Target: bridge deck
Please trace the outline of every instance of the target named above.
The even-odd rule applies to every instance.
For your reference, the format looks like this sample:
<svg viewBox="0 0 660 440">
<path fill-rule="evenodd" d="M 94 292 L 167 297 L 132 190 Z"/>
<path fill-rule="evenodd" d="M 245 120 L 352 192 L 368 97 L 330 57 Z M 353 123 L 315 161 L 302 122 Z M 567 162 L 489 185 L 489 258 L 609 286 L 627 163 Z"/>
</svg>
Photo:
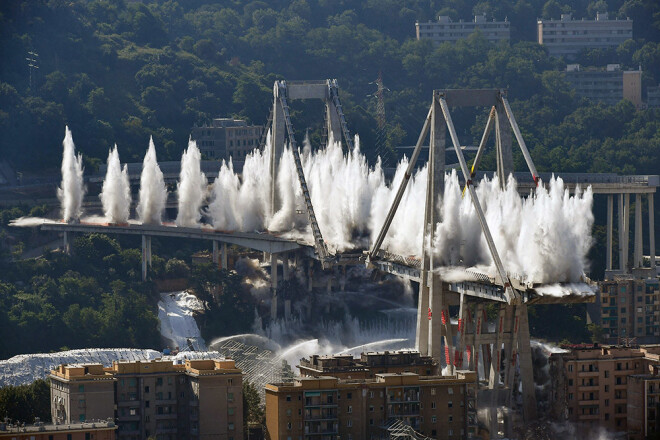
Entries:
<svg viewBox="0 0 660 440">
<path fill-rule="evenodd" d="M 156 225 L 137 224 L 133 223 L 126 224 L 80 223 L 66 223 L 48 220 L 44 220 L 40 226 L 42 230 L 90 233 L 109 233 L 172 237 L 181 238 L 213 240 L 269 253 L 278 253 L 296 250 L 306 246 L 294 240 L 286 239 L 270 233 L 248 232 L 228 232 L 215 230 L 209 227 L 192 228 L 175 226 L 170 224 Z"/>
</svg>

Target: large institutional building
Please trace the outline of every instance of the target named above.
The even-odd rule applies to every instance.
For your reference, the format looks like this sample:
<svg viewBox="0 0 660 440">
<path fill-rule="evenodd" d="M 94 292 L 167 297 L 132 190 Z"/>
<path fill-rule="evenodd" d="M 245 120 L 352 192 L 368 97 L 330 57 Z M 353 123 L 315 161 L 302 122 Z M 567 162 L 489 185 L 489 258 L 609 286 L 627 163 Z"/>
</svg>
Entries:
<svg viewBox="0 0 660 440">
<path fill-rule="evenodd" d="M 476 398 L 477 392 L 477 380 L 475 372 L 459 371 L 453 376 L 436 376 L 435 367 L 430 359 L 411 352 L 364 353 L 360 359 L 352 359 L 348 356 L 315 356 L 299 365 L 302 376 L 291 382 L 266 385 L 266 427 L 270 440 L 306 439 L 333 439 L 352 440 L 388 438 L 387 428 L 396 420 L 401 420 L 419 433 L 438 439 L 453 439 L 474 438 L 477 433 Z"/>
<path fill-rule="evenodd" d="M 438 22 L 415 23 L 417 40 L 428 39 L 437 44 L 447 42 L 454 43 L 459 40 L 464 39 L 476 32 L 480 31 L 487 41 L 494 43 L 510 40 L 510 23 L 506 19 L 503 21 L 487 21 L 485 15 L 474 16 L 474 20 L 470 22 L 465 22 L 462 20 L 458 22 L 453 22 L 449 16 L 439 16 Z"/>
<path fill-rule="evenodd" d="M 660 361 L 660 345 L 639 347 L 595 346 L 575 346 L 569 352 L 552 354 L 550 358 L 552 385 L 552 410 L 554 418 L 575 422 L 586 431 L 600 426 L 612 431 L 629 433 L 629 438 L 644 438 L 648 435 L 660 433 L 656 428 L 656 419 L 660 379 L 657 372 Z"/>
<path fill-rule="evenodd" d="M 560 20 L 537 20 L 537 29 L 538 43 L 546 47 L 550 55 L 557 57 L 574 58 L 582 49 L 602 49 L 615 48 L 625 41 L 633 38 L 633 21 L 629 19 L 622 20 L 616 19 L 609 19 L 607 13 L 598 13 L 595 20 L 573 20 L 571 14 L 562 14 Z"/>
<path fill-rule="evenodd" d="M 195 140 L 200 151 L 208 160 L 217 160 L 228 159 L 231 157 L 235 160 L 244 160 L 249 153 L 259 146 L 259 141 L 264 127 L 251 125 L 247 125 L 246 121 L 242 120 L 227 118 L 216 118 L 209 124 L 193 127 L 191 135 L 192 139 Z"/>
<path fill-rule="evenodd" d="M 604 68 L 583 68 L 578 64 L 571 64 L 567 66 L 565 75 L 567 80 L 575 90 L 577 95 L 583 97 L 596 101 L 611 105 L 616 105 L 620 100 L 626 99 L 633 103 L 639 109 L 642 105 L 642 70 L 622 70 L 620 64 L 611 64 Z"/>
<path fill-rule="evenodd" d="M 209 439 L 238 440 L 243 438 L 243 417 L 242 374 L 231 359 L 188 360 L 183 364 L 175 364 L 171 361 L 156 360 L 145 362 L 114 362 L 112 367 L 106 368 L 99 364 L 81 365 L 62 365 L 50 373 L 51 389 L 51 409 L 53 422 L 65 424 L 95 420 L 116 420 L 118 426 L 117 439 L 135 440 L 153 437 L 164 440 L 191 439 Z"/>
</svg>

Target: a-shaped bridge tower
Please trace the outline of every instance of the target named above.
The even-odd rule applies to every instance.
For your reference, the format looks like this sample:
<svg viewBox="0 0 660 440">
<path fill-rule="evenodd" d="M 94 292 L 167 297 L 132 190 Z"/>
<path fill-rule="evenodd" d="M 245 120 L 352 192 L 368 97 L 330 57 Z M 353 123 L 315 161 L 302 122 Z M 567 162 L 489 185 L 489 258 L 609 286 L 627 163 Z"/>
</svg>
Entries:
<svg viewBox="0 0 660 440">
<path fill-rule="evenodd" d="M 537 417 L 528 321 L 527 304 L 533 301 L 542 301 L 524 281 L 509 274 L 498 252 L 472 182 L 490 134 L 494 131 L 497 160 L 497 175 L 502 186 L 513 171 L 512 134 L 521 150 L 534 183 L 539 184 L 538 174 L 510 107 L 504 90 L 492 89 L 488 90 L 438 90 L 433 92 L 433 99 L 408 167 L 379 235 L 368 255 L 367 265 L 418 281 L 420 285 L 417 320 L 416 347 L 422 354 L 431 356 L 451 374 L 455 368 L 473 370 L 480 374 L 479 364 L 483 365 L 480 382 L 483 386 L 479 396 L 480 406 L 491 408 L 488 418 L 492 438 L 511 429 L 511 422 L 498 417 L 497 408 L 516 406 L 519 397 L 515 377 L 522 383 L 522 415 L 527 422 Z M 457 157 L 465 184 L 465 197 L 470 197 L 496 269 L 496 277 L 466 272 L 466 282 L 446 282 L 439 276 L 431 248 L 435 238 L 435 226 L 439 219 L 441 199 L 444 193 L 445 165 L 445 145 L 447 132 Z M 426 195 L 424 229 L 421 260 L 394 255 L 381 248 L 427 136 L 429 136 L 428 183 Z M 490 114 L 472 168 L 468 168 L 449 109 L 451 107 L 490 107 Z M 495 303 L 496 316 L 491 326 L 495 331 L 489 333 L 485 306 Z M 450 306 L 459 313 L 453 326 Z M 576 301 L 575 297 L 558 300 L 562 302 Z"/>
</svg>

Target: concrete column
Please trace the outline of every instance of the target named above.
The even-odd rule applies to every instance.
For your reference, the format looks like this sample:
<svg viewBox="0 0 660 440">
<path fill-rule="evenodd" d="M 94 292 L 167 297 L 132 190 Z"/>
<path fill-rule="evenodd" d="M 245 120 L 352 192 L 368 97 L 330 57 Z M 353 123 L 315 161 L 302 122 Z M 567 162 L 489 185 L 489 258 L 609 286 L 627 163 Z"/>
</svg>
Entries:
<svg viewBox="0 0 660 440">
<path fill-rule="evenodd" d="M 649 227 L 649 234 L 650 260 L 651 268 L 654 269 L 656 268 L 655 235 L 654 216 L 654 193 L 648 193 Z"/>
<path fill-rule="evenodd" d="M 503 334 L 504 319 L 507 306 L 502 304 L 500 306 L 495 328 L 496 338 L 491 355 L 489 382 L 488 387 L 491 393 L 491 397 L 489 419 L 490 432 L 497 433 L 498 425 L 498 414 L 497 410 L 499 406 L 498 398 L 498 394 L 500 387 L 500 375 L 501 357 Z"/>
<path fill-rule="evenodd" d="M 283 281 L 287 282 L 290 278 L 289 261 L 289 260 L 287 252 L 282 254 L 283 272 Z"/>
<path fill-rule="evenodd" d="M 308 292 L 312 292 L 313 290 L 313 260 L 309 259 L 308 270 Z"/>
<path fill-rule="evenodd" d="M 270 164 L 271 186 L 271 215 L 277 212 L 280 207 L 280 202 L 276 184 L 280 159 L 284 149 L 285 133 L 285 126 L 284 113 L 279 101 L 279 87 L 276 81 L 273 91 L 273 108 L 271 132 L 271 153 Z"/>
<path fill-rule="evenodd" d="M 347 266 L 343 265 L 340 270 L 340 276 L 339 281 L 340 287 L 340 291 L 344 292 L 345 290 L 346 283 L 347 279 L 346 271 L 346 267 Z"/>
<path fill-rule="evenodd" d="M 284 304 L 284 314 L 285 320 L 289 320 L 291 315 L 291 300 L 289 299 L 285 299 Z"/>
<path fill-rule="evenodd" d="M 618 198 L 618 241 L 619 263 L 619 269 L 621 272 L 625 271 L 624 240 L 625 242 L 624 236 L 625 237 L 624 231 L 625 227 L 624 222 L 624 195 L 619 193 Z"/>
<path fill-rule="evenodd" d="M 624 259 L 624 269 L 627 273 L 629 262 L 629 243 L 630 233 L 629 235 L 630 227 L 630 194 L 626 193 L 624 196 Z"/>
<path fill-rule="evenodd" d="M 503 188 L 509 175 L 513 172 L 512 141 L 512 134 L 504 106 L 499 99 L 496 105 L 495 132 L 496 148 L 497 168 L 497 172 L 501 187 Z"/>
<path fill-rule="evenodd" d="M 147 259 L 149 268 L 153 267 L 152 266 L 152 238 L 151 236 L 147 236 Z"/>
<path fill-rule="evenodd" d="M 612 269 L 612 247 L 613 239 L 612 235 L 613 229 L 613 195 L 609 194 L 607 197 L 608 202 L 607 209 L 607 239 L 606 262 L 606 270 L 611 271 Z"/>
<path fill-rule="evenodd" d="M 222 243 L 221 257 L 221 261 L 222 269 L 228 270 L 227 249 L 227 243 Z"/>
<path fill-rule="evenodd" d="M 327 292 L 330 293 L 332 292 L 332 277 L 328 277 L 327 284 Z"/>
<path fill-rule="evenodd" d="M 637 193 L 639 194 L 635 194 L 635 215 L 634 258 L 634 268 L 643 268 L 643 260 L 642 221 L 642 217 L 641 194 Z"/>
<path fill-rule="evenodd" d="M 443 303 L 443 287 L 440 278 L 432 275 L 434 267 L 432 253 L 428 251 L 434 239 L 435 227 L 438 220 L 438 207 L 444 194 L 445 148 L 446 124 L 439 103 L 439 96 L 434 93 L 431 111 L 430 141 L 426 196 L 422 256 L 422 265 L 417 320 L 416 347 L 422 355 L 431 355 L 440 366 L 442 357 L 441 348 L 441 314 Z"/>
<path fill-rule="evenodd" d="M 212 261 L 215 267 L 218 268 L 220 264 L 219 259 L 218 241 L 213 239 L 212 244 Z"/>
<path fill-rule="evenodd" d="M 331 99 L 326 99 L 325 101 L 327 125 L 328 135 L 332 134 L 334 142 L 340 142 L 342 139 L 342 133 L 341 122 L 336 107 Z"/>
<path fill-rule="evenodd" d="M 441 361 L 444 357 L 442 344 L 443 338 L 443 331 L 446 327 L 443 322 L 443 315 L 446 323 L 449 318 L 445 311 L 445 306 L 443 303 L 443 298 L 442 283 L 439 276 L 433 272 L 429 272 L 429 303 L 430 311 L 428 315 L 429 324 L 428 325 L 428 353 L 433 359 L 437 361 L 440 367 Z M 446 364 L 451 367 L 450 362 Z"/>
<path fill-rule="evenodd" d="M 63 250 L 66 255 L 70 255 L 71 253 L 70 238 L 69 234 L 71 234 L 67 231 L 63 231 Z"/>
<path fill-rule="evenodd" d="M 141 258 L 142 276 L 142 281 L 146 281 L 147 277 L 148 259 L 147 235 L 142 235 L 142 254 Z"/>
<path fill-rule="evenodd" d="M 528 318 L 528 314 L 527 305 L 520 305 L 520 316 L 518 338 L 519 347 L 518 358 L 520 367 L 522 387 L 523 416 L 526 423 L 537 419 L 537 410 L 535 390 L 535 385 L 533 377 L 533 369 Z"/>
<path fill-rule="evenodd" d="M 271 308 L 271 319 L 275 320 L 277 318 L 278 300 L 278 278 L 277 261 L 278 259 L 277 254 L 272 253 L 274 254 L 270 254 L 271 270 L 271 291 L 272 295 Z"/>
</svg>

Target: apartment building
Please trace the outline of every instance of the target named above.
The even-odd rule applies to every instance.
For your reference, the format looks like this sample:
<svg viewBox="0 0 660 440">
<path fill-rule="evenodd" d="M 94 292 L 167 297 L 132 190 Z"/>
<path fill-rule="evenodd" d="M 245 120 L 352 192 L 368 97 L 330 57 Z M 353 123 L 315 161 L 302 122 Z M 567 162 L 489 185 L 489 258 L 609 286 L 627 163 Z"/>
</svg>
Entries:
<svg viewBox="0 0 660 440">
<path fill-rule="evenodd" d="M 97 419 L 115 419 L 118 426 L 117 439 L 135 440 L 152 437 L 163 440 L 208 438 L 226 440 L 243 439 L 242 373 L 236 368 L 233 360 L 216 359 L 212 360 L 186 360 L 185 364 L 176 364 L 171 361 L 160 360 L 128 362 L 114 362 L 112 367 L 105 368 L 101 365 L 63 365 L 51 372 L 51 392 L 53 420 L 65 423 Z"/>
<path fill-rule="evenodd" d="M 572 14 L 562 14 L 560 20 L 537 20 L 537 31 L 538 43 L 546 47 L 550 55 L 557 57 L 574 58 L 582 49 L 600 49 L 615 48 L 625 41 L 633 38 L 633 21 L 629 19 L 609 19 L 608 13 L 598 13 L 595 20 L 573 20 Z"/>
<path fill-rule="evenodd" d="M 649 374 L 652 370 L 652 365 L 660 363 L 660 345 L 636 347 L 599 346 L 573 346 L 565 353 L 555 353 L 550 356 L 551 380 L 551 400 L 552 416 L 560 420 L 567 419 L 578 424 L 579 429 L 591 430 L 598 426 L 605 428 L 611 431 L 624 432 L 629 431 L 631 387 L 635 382 L 631 382 L 632 376 Z"/>
<path fill-rule="evenodd" d="M 647 89 L 647 106 L 650 108 L 656 108 L 660 107 L 660 86 L 648 86 Z"/>
<path fill-rule="evenodd" d="M 417 374 L 421 376 L 437 375 L 437 365 L 430 356 L 422 356 L 416 351 L 387 351 L 383 352 L 363 352 L 359 358 L 355 358 L 351 355 L 313 355 L 309 359 L 303 358 L 298 366 L 301 376 L 305 377 L 322 376 L 331 376 L 340 379 L 373 379 L 376 374 L 391 373 L 401 373 L 405 372 Z"/>
<path fill-rule="evenodd" d="M 643 440 L 649 438 L 656 438 L 660 432 L 660 365 L 653 365 L 651 373 L 632 375 L 628 378 L 628 387 L 627 391 L 628 399 L 627 409 L 628 415 L 628 440 Z"/>
<path fill-rule="evenodd" d="M 599 283 L 601 315 L 601 321 L 605 336 L 610 343 L 616 343 L 622 339 L 635 338 L 637 343 L 651 343 L 657 341 L 660 334 L 660 278 L 638 278 L 631 275 L 616 275 L 609 279 Z"/>
<path fill-rule="evenodd" d="M 262 133 L 263 127 L 259 126 L 249 125 L 243 120 L 228 118 L 215 118 L 211 123 L 193 127 L 191 131 L 191 138 L 195 140 L 200 151 L 208 160 L 227 160 L 231 157 L 235 160 L 244 160 L 247 155 L 259 146 L 259 141 Z"/>
<path fill-rule="evenodd" d="M 115 440 L 116 424 L 111 421 L 98 421 L 94 423 L 77 423 L 62 425 L 45 424 L 37 422 L 33 425 L 21 426 L 0 423 L 0 439 L 11 440 Z"/>
<path fill-rule="evenodd" d="M 296 378 L 293 382 L 266 385 L 266 429 L 271 440 L 305 439 L 334 439 L 353 440 L 390 438 L 386 427 L 394 420 L 401 420 L 418 432 L 439 439 L 460 439 L 476 437 L 477 423 L 476 406 L 477 380 L 475 372 L 459 371 L 453 376 L 422 376 L 409 372 L 376 374 L 374 379 L 342 379 L 326 376 Z"/>
<path fill-rule="evenodd" d="M 439 16 L 438 22 L 415 23 L 416 33 L 417 40 L 428 39 L 437 44 L 441 44 L 447 42 L 452 43 L 465 38 L 478 31 L 491 43 L 495 44 L 501 41 L 510 42 L 510 24 L 506 18 L 504 21 L 488 21 L 485 15 L 477 15 L 472 22 L 465 22 L 461 20 L 458 22 L 453 22 L 449 16 Z"/>
<path fill-rule="evenodd" d="M 602 102 L 609 105 L 614 105 L 626 98 L 638 108 L 642 107 L 642 70 L 622 70 L 620 64 L 611 64 L 603 68 L 583 68 L 578 64 L 568 64 L 565 73 L 566 79 L 575 90 L 577 95 L 589 99 Z"/>
</svg>

